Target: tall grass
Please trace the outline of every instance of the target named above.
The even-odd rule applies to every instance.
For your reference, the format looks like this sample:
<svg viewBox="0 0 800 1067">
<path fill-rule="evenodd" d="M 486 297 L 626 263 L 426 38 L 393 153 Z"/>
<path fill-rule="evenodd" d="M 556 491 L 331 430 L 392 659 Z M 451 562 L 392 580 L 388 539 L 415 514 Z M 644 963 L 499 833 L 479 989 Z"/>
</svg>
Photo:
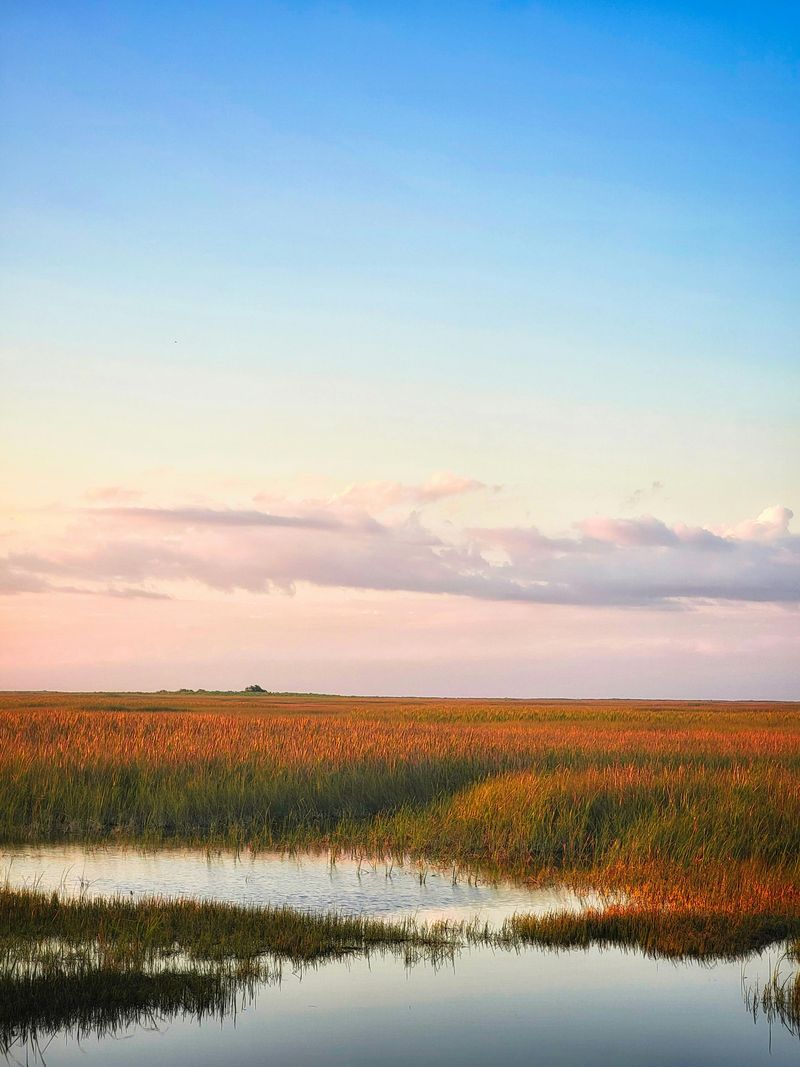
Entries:
<svg viewBox="0 0 800 1067">
<path fill-rule="evenodd" d="M 747 899 L 762 909 L 778 897 L 788 914 L 800 905 L 800 705 L 603 702 L 555 703 L 427 701 L 194 694 L 6 694 L 0 697 L 0 842 L 122 838 L 149 843 L 173 841 L 252 848 L 314 845 L 361 848 L 379 854 L 402 853 L 520 876 L 633 887 L 679 879 L 699 885 L 729 886 L 731 900 Z"/>
</svg>

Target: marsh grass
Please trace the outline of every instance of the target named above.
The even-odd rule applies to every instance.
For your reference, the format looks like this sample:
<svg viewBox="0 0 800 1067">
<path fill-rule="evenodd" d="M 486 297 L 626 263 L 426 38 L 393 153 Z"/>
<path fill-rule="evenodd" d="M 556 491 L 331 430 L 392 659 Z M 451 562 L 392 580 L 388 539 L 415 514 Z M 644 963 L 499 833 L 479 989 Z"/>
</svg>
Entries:
<svg viewBox="0 0 800 1067">
<path fill-rule="evenodd" d="M 507 922 L 510 939 L 515 943 L 528 943 L 557 948 L 613 947 L 637 949 L 650 956 L 677 959 L 736 959 L 800 934 L 800 919 L 780 914 L 749 914 L 733 915 L 729 912 L 702 909 L 673 912 L 629 906 L 613 906 L 606 909 L 590 909 L 581 914 L 535 915 L 520 915 Z"/>
<path fill-rule="evenodd" d="M 410 920 L 390 923 L 365 918 L 302 913 L 288 908 L 246 907 L 187 899 L 107 899 L 69 898 L 6 886 L 0 890 L 0 1053 L 27 1044 L 36 1049 L 49 1035 L 62 1030 L 77 1037 L 112 1034 L 136 1024 L 154 1025 L 184 1013 L 199 1019 L 229 1016 L 262 983 L 280 982 L 283 965 L 302 970 L 328 961 L 377 953 L 398 955 L 407 966 L 424 960 L 436 965 L 451 958 L 460 944 L 490 937 L 475 924 L 417 924 Z"/>
<path fill-rule="evenodd" d="M 552 949 L 616 948 L 676 959 L 730 959 L 780 939 L 800 936 L 800 923 L 782 916 L 732 917 L 730 911 L 650 909 L 637 902 L 587 909 L 579 914 L 517 915 L 495 930 L 479 922 L 421 924 L 303 913 L 289 909 L 155 898 L 142 900 L 73 898 L 7 887 L 0 889 L 0 1053 L 27 1045 L 37 1050 L 56 1031 L 78 1037 L 115 1034 L 135 1025 L 155 1026 L 179 1015 L 226 1018 L 252 998 L 260 984 L 280 982 L 284 964 L 301 970 L 349 957 L 391 954 L 406 964 L 451 962 L 462 947 L 472 945 L 515 951 L 532 944 Z M 785 975 L 779 966 L 765 985 L 744 988 L 747 1009 L 796 1030 L 800 1013 L 800 983 L 795 972 Z"/>
<path fill-rule="evenodd" d="M 0 889 L 0 951 L 16 944 L 74 946 L 97 945 L 107 962 L 117 959 L 126 966 L 177 953 L 191 961 L 254 960 L 265 956 L 300 963 L 392 946 L 438 949 L 455 943 L 448 925 L 421 926 L 409 920 L 390 923 L 365 917 L 301 912 L 287 907 L 257 906 L 243 907 L 221 902 L 163 898 L 146 899 L 69 897 L 7 887 Z"/>
<path fill-rule="evenodd" d="M 797 962 L 800 957 L 800 940 L 788 949 L 786 953 L 771 970 L 770 976 L 763 986 L 758 983 L 750 985 L 743 981 L 743 989 L 746 1005 L 756 1022 L 760 1013 L 770 1025 L 778 1022 L 793 1034 L 800 1037 L 800 971 L 797 967 Z"/>
<path fill-rule="evenodd" d="M 800 937 L 800 916 L 781 912 L 754 914 L 700 904 L 657 908 L 642 900 L 587 907 L 578 913 L 557 911 L 541 915 L 517 914 L 496 927 L 477 920 L 421 923 L 410 917 L 393 921 L 332 913 L 303 912 L 286 906 L 248 906 L 186 898 L 101 898 L 75 897 L 7 887 L 0 888 L 0 957 L 7 972 L 12 964 L 36 970 L 40 964 L 75 959 L 125 970 L 160 967 L 167 961 L 248 965 L 268 960 L 301 966 L 327 959 L 387 950 L 408 954 L 408 958 L 443 959 L 465 945 L 519 948 L 526 944 L 564 948 L 617 947 L 634 949 L 652 955 L 686 959 L 736 958 L 774 943 Z"/>
<path fill-rule="evenodd" d="M 771 929 L 790 927 L 800 913 L 800 705 L 748 703 L 437 701 L 229 694 L 7 694 L 0 696 L 0 842 L 125 840 L 138 845 L 189 844 L 245 850 L 327 847 L 377 856 L 404 856 L 490 874 L 631 893 L 643 911 L 678 913 L 670 899 L 674 886 L 685 887 L 683 910 L 704 913 L 705 930 L 713 926 L 713 905 L 724 915 L 746 914 L 752 923 L 737 922 L 740 941 L 760 945 Z M 684 918 L 685 938 L 701 944 Z"/>
</svg>

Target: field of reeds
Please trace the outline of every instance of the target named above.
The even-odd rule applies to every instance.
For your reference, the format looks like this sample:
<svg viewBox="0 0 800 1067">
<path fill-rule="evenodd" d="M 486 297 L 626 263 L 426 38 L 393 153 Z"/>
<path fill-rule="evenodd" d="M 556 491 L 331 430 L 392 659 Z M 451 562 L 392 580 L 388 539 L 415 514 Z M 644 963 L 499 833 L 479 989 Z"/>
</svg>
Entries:
<svg viewBox="0 0 800 1067">
<path fill-rule="evenodd" d="M 712 908 L 716 916 L 752 917 L 752 926 L 736 927 L 741 941 L 755 947 L 792 931 L 800 916 L 800 704 L 746 703 L 439 701 L 227 694 L 4 694 L 0 699 L 0 838 L 2 842 L 123 839 L 148 845 L 177 842 L 244 849 L 323 846 L 386 856 L 395 854 L 527 879 L 626 891 L 629 907 L 684 917 L 684 934 L 689 939 L 688 917 Z"/>
</svg>

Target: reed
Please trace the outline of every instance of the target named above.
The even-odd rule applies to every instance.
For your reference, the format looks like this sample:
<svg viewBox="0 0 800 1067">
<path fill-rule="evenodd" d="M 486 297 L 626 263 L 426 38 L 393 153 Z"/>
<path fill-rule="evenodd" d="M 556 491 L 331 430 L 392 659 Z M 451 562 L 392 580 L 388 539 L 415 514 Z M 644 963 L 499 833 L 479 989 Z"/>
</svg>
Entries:
<svg viewBox="0 0 800 1067">
<path fill-rule="evenodd" d="M 794 965 L 800 955 L 800 942 L 796 942 L 772 968 L 769 978 L 764 985 L 744 985 L 745 1003 L 755 1022 L 761 1013 L 770 1025 L 778 1022 L 793 1034 L 800 1036 L 800 971 Z"/>
<path fill-rule="evenodd" d="M 190 968 L 255 978 L 279 977 L 282 962 L 301 967 L 325 960 L 380 951 L 400 952 L 408 959 L 439 960 L 467 944 L 516 949 L 527 944 L 556 948 L 623 947 L 670 958 L 737 958 L 772 943 L 800 937 L 800 915 L 790 916 L 779 908 L 772 913 L 737 912 L 731 904 L 712 907 L 701 899 L 663 908 L 642 899 L 589 907 L 577 913 L 518 914 L 496 928 L 477 921 L 421 923 L 413 918 L 391 921 L 332 913 L 309 913 L 287 907 L 249 906 L 187 898 L 78 898 L 7 887 L 0 888 L 0 973 L 39 977 L 70 966 L 78 972 L 162 973 Z"/>
<path fill-rule="evenodd" d="M 453 942 L 448 926 L 422 926 L 409 921 L 389 923 L 374 919 L 330 914 L 310 914 L 286 907 L 255 906 L 250 907 L 186 898 L 113 899 L 73 898 L 5 887 L 0 890 L 0 951 L 19 945 L 95 946 L 102 962 L 129 969 L 177 953 L 187 961 L 247 961 L 265 957 L 301 963 L 394 945 L 437 949 Z"/>
<path fill-rule="evenodd" d="M 0 1052 L 8 1055 L 23 1047 L 34 1048 L 57 1031 L 80 1039 L 89 1035 L 112 1035 L 138 1023 L 156 1024 L 179 1015 L 226 1018 L 252 999 L 261 984 L 280 981 L 284 962 L 303 969 L 346 956 L 392 953 L 406 963 L 450 961 L 463 945 L 484 945 L 494 949 L 516 951 L 528 944 L 564 949 L 614 946 L 672 958 L 727 959 L 782 938 L 800 937 L 800 916 L 749 914 L 683 897 L 656 908 L 644 898 L 573 914 L 517 915 L 496 931 L 478 923 L 420 924 L 302 913 L 285 908 L 251 907 L 191 900 L 72 898 L 0 887 Z M 764 987 L 743 985 L 747 1009 L 796 1030 L 800 1015 L 800 982 L 794 969 L 785 970 L 781 961 Z M 800 939 L 785 959 L 800 951 Z"/>
<path fill-rule="evenodd" d="M 800 705 L 748 703 L 432 701 L 228 694 L 5 694 L 0 697 L 0 842 L 125 839 L 142 844 L 179 842 L 255 849 L 312 846 L 354 848 L 376 855 L 404 855 L 524 878 L 631 891 L 683 884 L 767 915 L 775 905 L 790 919 L 800 907 Z"/>
<path fill-rule="evenodd" d="M 592 909 L 577 915 L 563 913 L 547 916 L 523 915 L 508 921 L 509 938 L 515 944 L 529 943 L 558 948 L 588 948 L 593 946 L 637 949 L 650 956 L 677 959 L 737 959 L 800 934 L 800 917 L 790 917 L 780 911 L 733 914 L 727 910 L 714 910 L 704 900 L 696 910 L 674 911 L 615 905 L 605 909 Z"/>
</svg>

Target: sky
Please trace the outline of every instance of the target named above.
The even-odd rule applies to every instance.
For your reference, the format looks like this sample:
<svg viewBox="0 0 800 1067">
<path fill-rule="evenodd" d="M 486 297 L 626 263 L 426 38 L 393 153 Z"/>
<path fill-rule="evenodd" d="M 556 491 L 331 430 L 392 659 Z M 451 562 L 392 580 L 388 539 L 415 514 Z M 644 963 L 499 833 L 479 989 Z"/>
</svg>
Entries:
<svg viewBox="0 0 800 1067">
<path fill-rule="evenodd" d="M 10 3 L 0 16 L 0 272 L 0 688 L 69 690 L 262 687 L 289 691 L 535 697 L 797 698 L 800 637 L 800 264 L 800 8 L 790 3 L 173 3 Z"/>
</svg>

